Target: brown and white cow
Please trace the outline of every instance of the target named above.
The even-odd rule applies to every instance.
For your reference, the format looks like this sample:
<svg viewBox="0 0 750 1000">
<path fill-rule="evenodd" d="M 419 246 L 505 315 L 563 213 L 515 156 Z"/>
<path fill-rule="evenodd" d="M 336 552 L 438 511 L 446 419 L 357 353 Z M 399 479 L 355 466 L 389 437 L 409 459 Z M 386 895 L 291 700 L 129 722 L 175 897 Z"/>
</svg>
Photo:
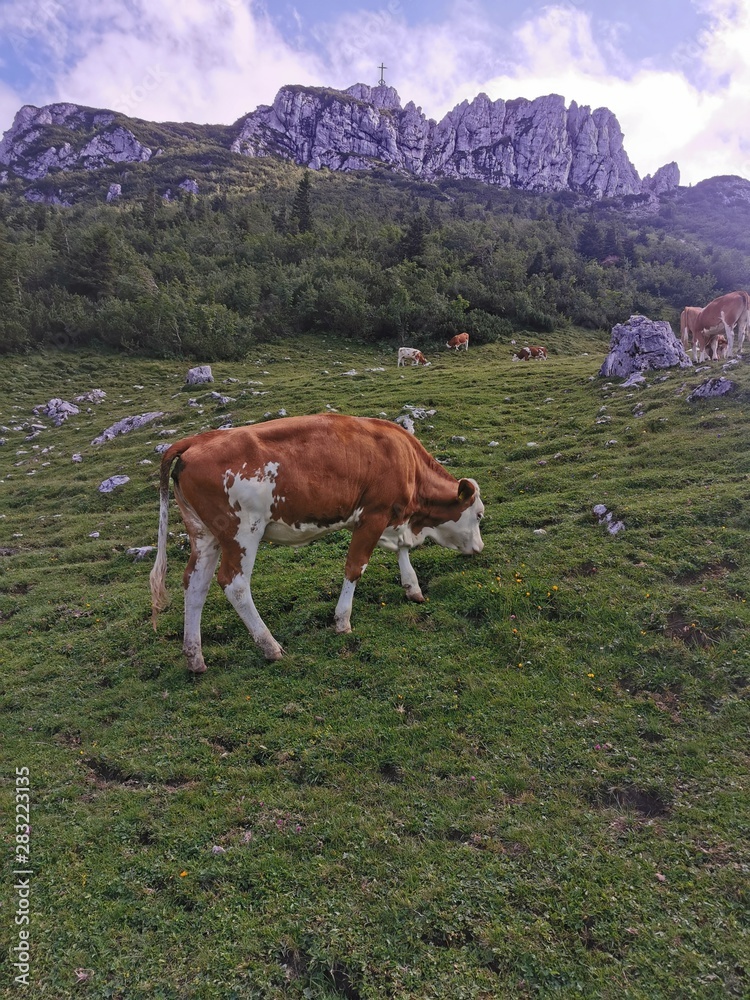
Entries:
<svg viewBox="0 0 750 1000">
<path fill-rule="evenodd" d="M 734 291 L 718 297 L 703 308 L 694 322 L 693 333 L 693 361 L 702 360 L 702 356 L 707 352 L 711 360 L 718 360 L 718 347 L 716 341 L 719 334 L 725 334 L 727 341 L 727 355 L 732 357 L 734 349 L 734 329 L 738 331 L 738 356 L 742 351 L 742 345 L 750 324 L 750 295 L 744 291 Z M 701 351 L 700 358 L 697 350 Z"/>
<path fill-rule="evenodd" d="M 415 348 L 403 347 L 398 348 L 398 366 L 405 366 L 407 361 L 411 361 L 411 366 L 424 365 L 430 365 L 423 353 L 419 350 Z"/>
<path fill-rule="evenodd" d="M 457 351 L 462 348 L 468 351 L 469 339 L 469 334 L 465 332 L 453 336 L 445 345 L 450 349 L 454 349 Z"/>
<path fill-rule="evenodd" d="M 189 670 L 198 674 L 206 669 L 201 643 L 201 612 L 218 563 L 218 581 L 265 656 L 274 661 L 284 652 L 259 615 L 252 598 L 250 582 L 260 541 L 297 546 L 344 528 L 352 532 L 342 589 L 334 614 L 336 632 L 349 633 L 353 594 L 376 545 L 397 553 L 401 581 L 408 599 L 421 603 L 424 599 L 408 551 L 428 539 L 468 556 L 483 551 L 480 523 L 484 510 L 478 485 L 473 479 L 456 480 L 404 429 L 389 421 L 333 414 L 276 419 L 259 425 L 207 432 L 173 443 L 161 459 L 159 529 L 156 561 L 150 575 L 154 629 L 158 613 L 169 603 L 165 587 L 170 470 L 177 501 L 190 538 L 191 555 L 183 576 L 185 614 L 183 647 Z"/>
<path fill-rule="evenodd" d="M 532 359 L 543 360 L 547 360 L 547 349 L 542 346 L 525 346 L 516 351 L 512 359 L 514 361 L 522 360 L 524 361 Z"/>
<path fill-rule="evenodd" d="M 686 352 L 690 350 L 694 336 L 694 330 L 695 322 L 701 311 L 701 307 L 696 307 L 688 306 L 683 309 L 680 319 L 680 335 L 683 346 Z"/>
</svg>

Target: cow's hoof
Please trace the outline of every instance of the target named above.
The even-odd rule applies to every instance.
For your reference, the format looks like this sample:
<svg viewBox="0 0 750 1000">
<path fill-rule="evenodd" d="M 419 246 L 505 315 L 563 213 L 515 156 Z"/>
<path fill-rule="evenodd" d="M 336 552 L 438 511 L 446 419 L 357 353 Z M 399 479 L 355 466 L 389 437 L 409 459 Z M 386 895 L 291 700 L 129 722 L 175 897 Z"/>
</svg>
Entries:
<svg viewBox="0 0 750 1000">
<path fill-rule="evenodd" d="M 207 668 L 204 661 L 200 661 L 199 663 L 189 663 L 187 666 L 188 672 L 195 674 L 201 674 L 205 672 Z"/>
<path fill-rule="evenodd" d="M 282 646 L 277 643 L 272 647 L 270 646 L 263 649 L 264 656 L 269 661 L 276 661 L 281 660 L 284 654 L 284 650 Z"/>
<path fill-rule="evenodd" d="M 407 599 L 416 603 L 425 603 L 425 598 L 421 591 L 422 590 L 413 590 L 411 591 L 407 590 L 405 592 Z"/>
<path fill-rule="evenodd" d="M 348 623 L 341 624 L 335 623 L 335 630 L 337 634 L 348 634 L 352 632 L 352 626 Z"/>
</svg>

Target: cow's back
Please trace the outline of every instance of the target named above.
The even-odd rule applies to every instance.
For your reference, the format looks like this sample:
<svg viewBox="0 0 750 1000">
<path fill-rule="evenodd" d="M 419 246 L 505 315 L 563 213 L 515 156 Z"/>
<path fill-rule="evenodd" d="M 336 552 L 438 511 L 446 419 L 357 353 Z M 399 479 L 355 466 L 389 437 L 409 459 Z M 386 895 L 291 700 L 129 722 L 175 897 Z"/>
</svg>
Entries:
<svg viewBox="0 0 750 1000">
<path fill-rule="evenodd" d="M 307 417 L 292 417 L 220 431 L 208 432 L 175 443 L 168 451 L 180 456 L 173 473 L 178 491 L 207 525 L 220 509 L 228 509 L 257 484 L 271 483 L 275 499 L 271 517 L 290 523 L 333 523 L 347 519 L 357 510 L 405 509 L 415 495 L 418 471 L 425 462 L 437 465 L 418 441 L 399 426 L 383 420 L 328 414 Z"/>
</svg>

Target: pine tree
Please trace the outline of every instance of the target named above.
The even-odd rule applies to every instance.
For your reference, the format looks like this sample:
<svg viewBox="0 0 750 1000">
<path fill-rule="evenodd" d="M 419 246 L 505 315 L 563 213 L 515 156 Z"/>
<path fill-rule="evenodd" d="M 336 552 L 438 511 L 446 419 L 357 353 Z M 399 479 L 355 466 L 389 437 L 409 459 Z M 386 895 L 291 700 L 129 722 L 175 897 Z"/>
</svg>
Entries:
<svg viewBox="0 0 750 1000">
<path fill-rule="evenodd" d="M 299 233 L 311 232 L 313 226 L 312 214 L 310 204 L 310 190 L 311 184 L 309 175 L 309 171 L 305 170 L 302 178 L 299 183 L 292 207 L 292 219 L 296 224 Z"/>
</svg>

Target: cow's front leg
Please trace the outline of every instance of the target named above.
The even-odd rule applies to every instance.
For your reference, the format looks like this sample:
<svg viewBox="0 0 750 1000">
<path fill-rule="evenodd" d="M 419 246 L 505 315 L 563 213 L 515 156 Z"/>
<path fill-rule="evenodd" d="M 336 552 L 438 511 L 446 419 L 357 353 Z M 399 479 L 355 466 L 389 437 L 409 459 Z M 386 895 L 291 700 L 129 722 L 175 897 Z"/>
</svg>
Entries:
<svg viewBox="0 0 750 1000">
<path fill-rule="evenodd" d="M 401 546 L 398 550 L 398 562 L 402 584 L 407 598 L 418 603 L 423 603 L 425 599 L 422 593 L 416 573 L 410 561 L 409 554 L 409 549 Z"/>
<path fill-rule="evenodd" d="M 357 583 L 365 570 L 376 544 L 387 526 L 387 517 L 371 518 L 354 529 L 347 556 L 344 581 L 334 614 L 335 629 L 337 633 L 351 633 L 351 615 L 353 598 Z"/>
<path fill-rule="evenodd" d="M 245 546 L 244 551 L 236 543 L 232 550 L 224 549 L 218 575 L 218 579 L 228 599 L 250 632 L 255 642 L 268 660 L 277 660 L 282 657 L 284 650 L 271 633 L 258 613 L 251 594 L 250 583 L 255 559 L 260 541 L 260 537 L 251 539 Z"/>
</svg>

